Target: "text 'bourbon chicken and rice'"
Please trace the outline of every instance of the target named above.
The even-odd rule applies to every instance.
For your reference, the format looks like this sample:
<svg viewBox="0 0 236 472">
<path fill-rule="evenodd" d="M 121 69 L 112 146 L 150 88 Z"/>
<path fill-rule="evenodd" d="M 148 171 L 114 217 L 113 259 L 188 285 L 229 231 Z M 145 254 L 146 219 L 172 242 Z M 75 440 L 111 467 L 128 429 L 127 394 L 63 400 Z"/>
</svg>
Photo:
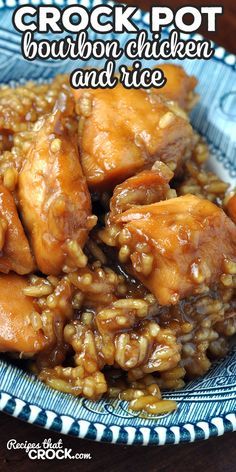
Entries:
<svg viewBox="0 0 236 472">
<path fill-rule="evenodd" d="M 0 187 L 0 271 L 6 274 L 0 276 L 0 350 L 19 353 L 21 357 L 35 357 L 39 377 L 52 387 L 63 391 L 96 399 L 106 392 L 131 401 L 131 407 L 153 413 L 173 410 L 177 405 L 161 403 L 160 388 L 180 388 L 185 375 L 202 375 L 210 366 L 209 356 L 226 355 L 226 339 L 236 331 L 235 302 L 236 254 L 235 195 L 224 196 L 228 184 L 218 182 L 216 176 L 205 172 L 203 164 L 207 156 L 207 147 L 195 138 L 187 113 L 198 100 L 194 90 L 196 79 L 187 75 L 181 67 L 165 64 L 163 68 L 168 81 L 162 90 L 126 90 L 120 84 L 112 90 L 87 90 L 71 91 L 67 77 L 58 77 L 49 85 L 29 84 L 15 89 L 3 88 L 0 92 L 0 173 L 2 180 Z M 126 381 L 117 374 L 118 368 L 128 373 Z M 195 196 L 187 193 L 188 181 L 194 189 Z M 212 184 L 209 193 L 206 183 L 209 175 Z M 91 197 L 96 200 L 93 215 Z M 105 369 L 114 367 L 115 374 Z"/>
</svg>

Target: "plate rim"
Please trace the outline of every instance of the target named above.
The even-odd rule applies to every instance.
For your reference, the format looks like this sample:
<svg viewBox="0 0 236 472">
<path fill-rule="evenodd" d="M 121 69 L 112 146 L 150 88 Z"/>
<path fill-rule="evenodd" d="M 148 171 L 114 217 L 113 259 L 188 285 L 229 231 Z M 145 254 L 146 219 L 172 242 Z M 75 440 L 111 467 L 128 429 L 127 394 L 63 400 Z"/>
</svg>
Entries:
<svg viewBox="0 0 236 472">
<path fill-rule="evenodd" d="M 208 421 L 204 420 L 194 423 L 188 422 L 181 425 L 161 426 L 124 426 L 112 425 L 108 426 L 101 422 L 76 419 L 72 416 L 59 414 L 53 409 L 45 409 L 37 405 L 21 399 L 7 391 L 0 391 L 0 411 L 31 424 L 66 435 L 68 435 L 82 439 L 92 440 L 98 442 L 126 445 L 158 445 L 156 446 L 184 443 L 189 443 L 201 440 L 205 440 L 211 437 L 218 437 L 228 432 L 232 432 L 236 431 L 236 412 L 227 412 L 226 414 L 215 416 Z M 134 438 L 130 441 L 129 434 L 126 428 L 135 430 Z M 33 418 L 35 409 L 37 409 L 37 417 Z M 32 412 L 32 418 L 29 416 Z M 103 430 L 101 436 L 101 429 Z"/>
</svg>

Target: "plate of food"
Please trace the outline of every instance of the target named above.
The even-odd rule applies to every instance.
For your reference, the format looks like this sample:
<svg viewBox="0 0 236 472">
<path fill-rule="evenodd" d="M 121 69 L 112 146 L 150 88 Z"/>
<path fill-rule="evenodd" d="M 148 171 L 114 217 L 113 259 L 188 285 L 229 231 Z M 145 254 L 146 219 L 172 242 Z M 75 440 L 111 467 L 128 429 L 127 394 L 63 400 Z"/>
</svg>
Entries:
<svg viewBox="0 0 236 472">
<path fill-rule="evenodd" d="M 162 89 L 125 89 L 120 83 L 113 89 L 70 89 L 68 73 L 75 67 L 73 61 L 26 61 L 20 53 L 20 35 L 12 27 L 12 13 L 18 2 L 7 1 L 1 6 L 0 25 L 0 213 L 0 387 L 0 410 L 25 421 L 62 433 L 93 440 L 132 445 L 173 444 L 216 436 L 236 429 L 236 353 L 234 336 L 236 332 L 236 160 L 235 57 L 215 45 L 215 56 L 208 60 L 188 60 L 157 65 L 165 72 L 167 83 Z M 136 20 L 142 29 L 147 30 L 147 14 L 140 11 Z M 93 67 L 94 62 L 83 62 L 84 67 Z"/>
</svg>

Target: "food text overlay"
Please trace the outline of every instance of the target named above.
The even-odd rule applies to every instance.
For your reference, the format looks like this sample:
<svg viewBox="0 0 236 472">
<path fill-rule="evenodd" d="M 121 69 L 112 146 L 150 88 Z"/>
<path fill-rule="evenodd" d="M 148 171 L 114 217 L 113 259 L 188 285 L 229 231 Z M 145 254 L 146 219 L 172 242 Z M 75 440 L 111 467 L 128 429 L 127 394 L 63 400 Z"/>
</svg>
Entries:
<svg viewBox="0 0 236 472">
<path fill-rule="evenodd" d="M 80 5 L 69 6 L 63 9 L 55 6 L 43 6 L 37 7 L 26 5 L 15 9 L 13 16 L 13 25 L 22 35 L 21 47 L 23 57 L 30 61 L 37 59 L 45 60 L 49 59 L 58 60 L 70 59 L 76 61 L 82 61 L 82 67 L 77 68 L 71 73 L 70 81 L 73 88 L 113 88 L 119 80 L 125 88 L 145 88 L 154 87 L 159 88 L 165 85 L 166 79 L 162 70 L 157 68 L 142 67 L 142 60 L 199 59 L 209 60 L 214 55 L 214 49 L 208 40 L 201 38 L 197 40 L 191 37 L 192 33 L 197 32 L 204 18 L 207 23 L 207 29 L 211 32 L 216 31 L 218 17 L 223 14 L 223 8 L 219 6 L 205 6 L 199 7 L 185 6 L 180 8 L 175 12 L 169 7 L 163 7 L 153 6 L 147 15 L 148 19 L 149 30 L 139 29 L 138 10 L 135 6 L 113 5 L 98 5 L 90 10 Z M 97 67 L 93 69 L 84 67 L 84 63 L 91 60 L 105 61 L 103 68 Z M 130 66 L 122 65 L 122 57 L 129 61 Z M 119 59 L 121 64 L 117 75 L 116 64 Z M 111 39 L 110 33 L 116 33 L 117 39 Z M 164 34 L 169 26 L 169 35 Z M 127 39 L 124 43 L 124 34 Z M 50 38 L 44 36 L 50 34 Z"/>
</svg>

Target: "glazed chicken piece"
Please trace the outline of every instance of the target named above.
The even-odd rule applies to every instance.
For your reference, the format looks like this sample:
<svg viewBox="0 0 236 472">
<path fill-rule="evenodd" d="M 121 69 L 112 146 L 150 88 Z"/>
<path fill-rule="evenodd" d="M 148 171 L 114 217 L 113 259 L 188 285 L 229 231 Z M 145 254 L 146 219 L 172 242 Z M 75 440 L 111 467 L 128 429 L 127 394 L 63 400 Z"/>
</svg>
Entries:
<svg viewBox="0 0 236 472">
<path fill-rule="evenodd" d="M 85 178 L 80 165 L 77 147 L 77 140 L 70 128 L 71 123 L 65 113 L 64 97 L 62 95 L 61 102 L 57 103 L 52 114 L 46 116 L 37 123 L 34 131 L 35 135 L 26 160 L 19 177 L 19 202 L 24 223 L 29 235 L 38 268 L 45 274 L 57 275 L 68 266 L 72 268 L 85 266 L 87 261 L 86 257 L 82 251 L 89 231 L 95 224 L 95 217 L 91 216 L 91 202 Z"/>
<path fill-rule="evenodd" d="M 236 225 L 236 194 L 233 194 L 229 199 L 226 204 L 226 209 L 227 213 L 229 216 L 235 223 Z"/>
<path fill-rule="evenodd" d="M 30 321 L 31 314 L 36 311 L 32 298 L 26 296 L 23 291 L 28 285 L 27 278 L 13 274 L 6 275 L 0 274 L 0 352 L 16 352 L 24 354 L 26 356 L 30 356 L 45 348 L 47 341 L 41 329 L 35 330 Z"/>
<path fill-rule="evenodd" d="M 35 265 L 25 233 L 18 215 L 16 207 L 12 194 L 0 183 L 0 272 L 7 273 L 13 271 L 19 274 L 26 274 L 32 272 L 34 269 Z"/>
<path fill-rule="evenodd" d="M 159 95 L 163 95 L 169 100 L 177 102 L 180 107 L 187 111 L 190 111 L 198 101 L 198 95 L 194 91 L 197 84 L 197 79 L 193 76 L 189 76 L 182 67 L 174 64 L 167 64 L 158 65 L 157 68 L 162 70 L 167 80 L 166 84 L 163 88 L 159 88 L 153 89 L 153 92 Z"/>
<path fill-rule="evenodd" d="M 153 293 L 161 305 L 176 304 L 178 300 L 193 294 L 197 293 L 218 281 L 221 275 L 235 270 L 236 252 L 236 226 L 226 215 L 224 211 L 209 201 L 192 195 L 183 196 L 148 205 L 134 207 L 115 217 L 116 225 L 120 225 L 121 230 L 116 239 L 123 261 L 126 253 L 126 262 L 131 262 L 133 274 Z"/>
<path fill-rule="evenodd" d="M 109 221 L 111 221 L 116 215 L 125 211 L 135 205 L 141 205 L 154 203 L 166 199 L 170 192 L 169 181 L 173 178 L 174 174 L 169 167 L 160 161 L 156 161 L 152 169 L 143 171 L 134 176 L 129 178 L 119 185 L 115 187 L 113 194 L 110 200 L 110 206 Z M 172 189 L 171 192 L 176 193 Z"/>
<path fill-rule="evenodd" d="M 74 91 L 76 102 L 76 110 L 79 116 L 79 146 L 83 170 L 91 190 L 99 192 L 113 189 L 115 185 L 122 182 L 127 178 L 146 168 L 150 168 L 156 160 L 160 160 L 171 165 L 173 170 L 178 173 L 181 168 L 182 162 L 190 156 L 193 145 L 193 132 L 186 115 L 176 104 L 172 107 L 158 95 L 139 89 L 126 89 L 119 83 L 114 89 L 78 90 Z"/>
</svg>

